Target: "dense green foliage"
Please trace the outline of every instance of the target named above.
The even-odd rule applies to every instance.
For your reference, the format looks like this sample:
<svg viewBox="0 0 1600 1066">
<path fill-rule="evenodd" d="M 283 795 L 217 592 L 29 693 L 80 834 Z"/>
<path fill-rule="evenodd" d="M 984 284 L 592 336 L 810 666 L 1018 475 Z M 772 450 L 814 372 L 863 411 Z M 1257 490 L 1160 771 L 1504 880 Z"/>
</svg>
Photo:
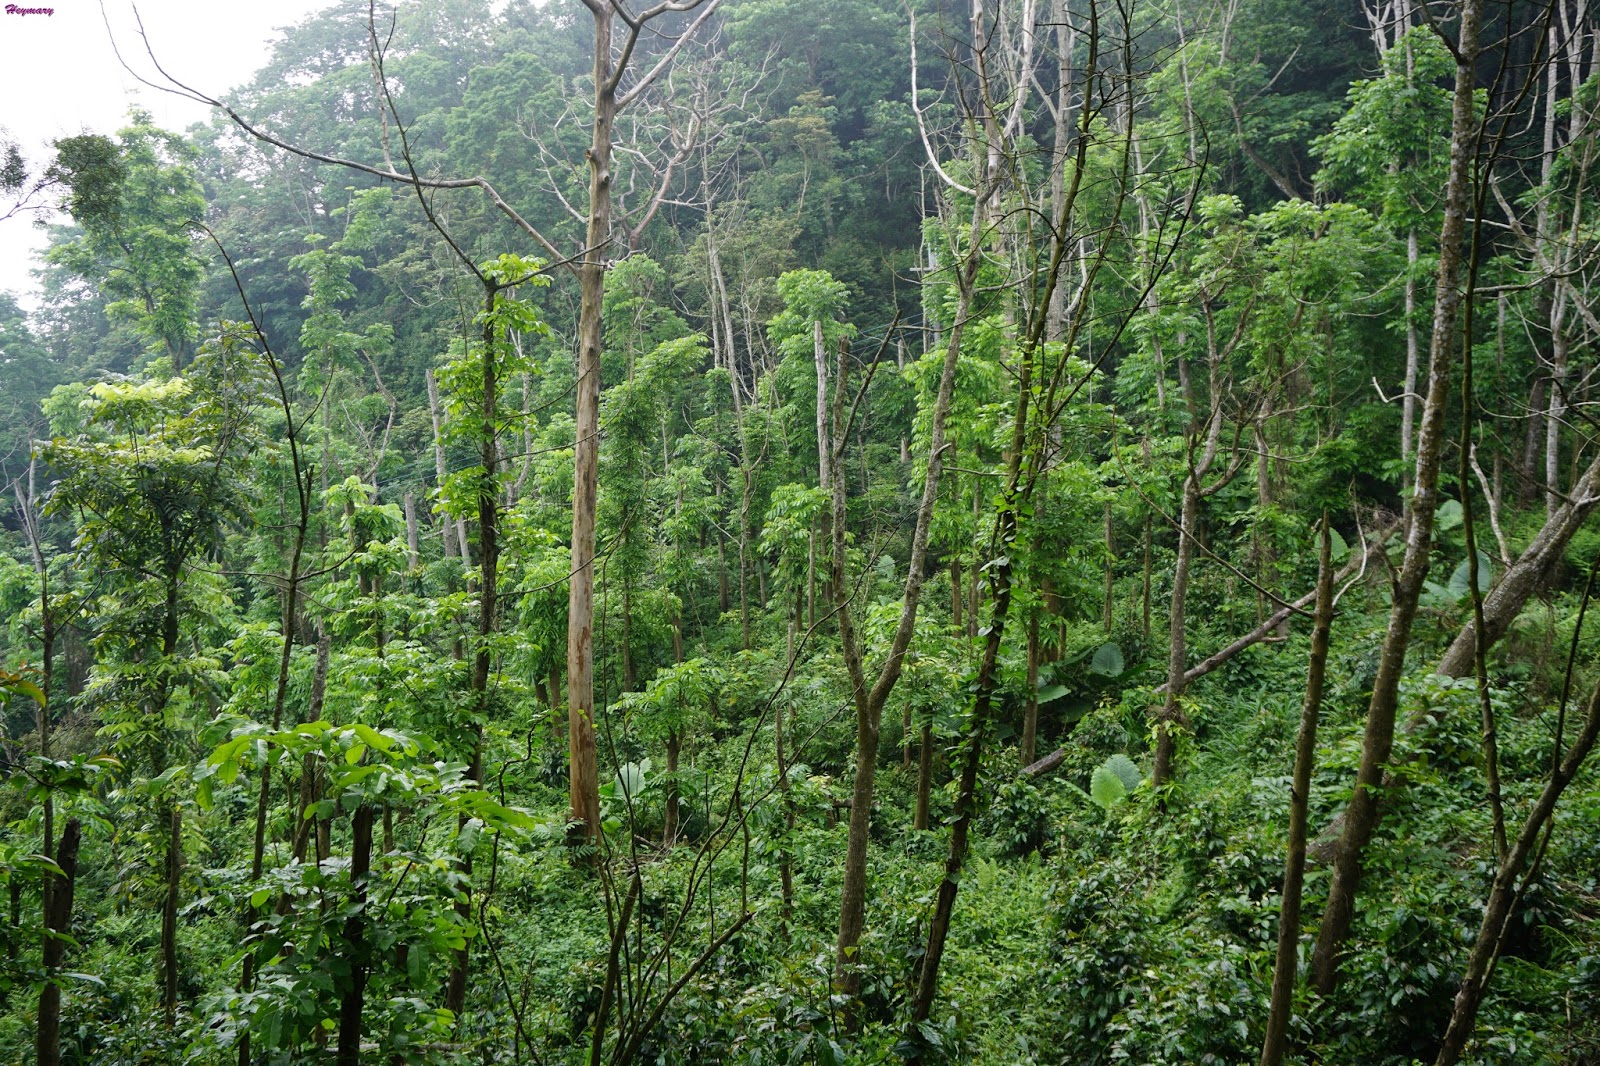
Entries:
<svg viewBox="0 0 1600 1066">
<path fill-rule="evenodd" d="M 172 134 L 135 112 L 124 130 L 62 139 L 44 181 L 60 208 L 33 315 L 0 293 L 0 653 L 5 785 L 0 790 L 0 1060 L 33 1063 L 43 985 L 61 988 L 61 1063 L 355 1062 L 394 1063 L 1247 1063 L 1261 1052 L 1271 989 L 1320 524 L 1326 515 L 1340 590 L 1307 815 L 1315 839 L 1351 799 L 1416 482 L 1411 391 L 1420 421 L 1450 162 L 1454 13 L 1432 28 L 1407 3 L 1162 3 L 729 0 L 671 56 L 695 12 L 665 14 L 618 84 L 644 90 L 617 121 L 604 300 L 593 640 L 601 820 L 594 842 L 572 826 L 566 693 L 580 284 L 556 255 L 583 253 L 593 75 L 590 9 L 577 3 L 404 2 L 393 19 L 348 0 L 288 31 L 269 66 L 226 102 L 259 131 L 367 172 L 264 145 L 227 118 Z M 1446 324 L 1451 385 L 1426 584 L 1406 646 L 1394 752 L 1336 989 L 1296 985 L 1288 1062 L 1398 1066 L 1435 1061 L 1499 865 L 1496 817 L 1513 840 L 1587 712 L 1600 646 L 1584 619 L 1596 551 L 1594 224 L 1600 109 L 1593 11 L 1564 0 L 1493 10 L 1484 42 L 1547 40 L 1483 53 L 1472 183 L 1467 314 Z M 1600 1063 L 1600 775 L 1585 767 L 1566 791 L 1521 885 L 1466 1059 L 1479 1065 Z M 838 944 L 863 706 L 884 676 L 861 941 Z M 1476 671 L 1434 668 L 1558 520 L 1576 511 Z M 82 826 L 68 927 L 46 922 L 66 822 Z M 1300 941 L 1308 958 L 1330 879 L 1314 838 Z M 486 177 L 520 223 L 476 187 L 417 187 L 404 179 Z M 950 886 L 959 887 L 942 961 L 928 943 Z M 928 958 L 939 980 L 928 1019 L 916 1007 Z M 1151 781 L 1163 737 L 1174 754 L 1170 780 Z M 28 184 L 12 152 L 0 192 Z M 1393 7 L 1414 30 L 1364 21 Z"/>
</svg>

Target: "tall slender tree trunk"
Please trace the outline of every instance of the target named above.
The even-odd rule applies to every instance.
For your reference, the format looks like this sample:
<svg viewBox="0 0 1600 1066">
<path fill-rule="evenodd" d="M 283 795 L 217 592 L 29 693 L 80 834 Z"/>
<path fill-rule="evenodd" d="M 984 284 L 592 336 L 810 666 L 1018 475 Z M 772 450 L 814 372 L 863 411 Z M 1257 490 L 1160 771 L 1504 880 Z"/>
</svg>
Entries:
<svg viewBox="0 0 1600 1066">
<path fill-rule="evenodd" d="M 1172 779 L 1175 749 L 1174 729 L 1186 723 L 1181 701 L 1186 687 L 1185 677 L 1187 658 L 1186 629 L 1186 609 L 1194 549 L 1194 539 L 1198 532 L 1201 492 L 1195 474 L 1191 473 L 1184 482 L 1174 581 L 1169 604 L 1169 655 L 1167 685 L 1163 705 L 1157 715 L 1155 753 L 1152 774 L 1152 786 L 1157 790 Z"/>
<path fill-rule="evenodd" d="M 310 509 L 310 473 L 303 470 L 286 393 L 282 393 L 285 412 L 289 417 L 291 454 L 296 485 L 297 509 L 295 530 L 280 620 L 281 634 L 278 668 L 274 689 L 272 723 L 274 730 L 281 728 L 289 690 L 290 672 L 298 623 L 301 567 L 309 529 Z M 271 763 L 263 766 L 258 788 L 251 862 L 251 883 L 259 882 L 264 870 L 266 836 L 272 780 Z M 247 903 L 243 917 L 246 944 L 249 948 L 243 959 L 240 985 L 241 991 L 248 992 L 253 988 L 256 960 L 252 939 L 256 910 Z M 248 1027 L 240 1034 L 238 1058 L 240 1066 L 250 1066 L 251 1036 Z M 275 361 L 272 368 L 275 376 L 278 372 Z"/>
<path fill-rule="evenodd" d="M 305 815 L 320 798 L 320 764 L 308 753 L 303 757 L 298 789 L 298 801 L 295 813 L 295 828 L 291 851 L 296 863 L 306 861 L 314 833 L 320 836 L 320 820 L 315 820 Z M 309 721 L 319 721 L 324 703 L 332 640 L 323 632 L 318 639 L 307 717 Z M 280 913 L 285 913 L 289 901 L 285 896 L 280 902 Z M 312 854 L 318 862 L 322 857 L 320 849 Z"/>
<path fill-rule="evenodd" d="M 1027 766 L 1034 762 L 1038 724 L 1039 630 L 1038 609 L 1030 613 L 1028 621 L 1026 651 L 1026 685 L 1024 697 L 1024 721 L 1019 753 L 1021 764 Z"/>
<path fill-rule="evenodd" d="M 926 830 L 929 826 L 929 811 L 931 795 L 931 782 L 933 773 L 934 745 L 931 716 L 925 716 L 920 728 L 918 752 L 918 772 L 916 784 L 913 818 L 913 830 Z"/>
<path fill-rule="evenodd" d="M 664 801 L 663 842 L 664 847 L 671 848 L 677 840 L 680 797 L 678 776 L 683 736 L 680 730 L 673 728 L 668 730 L 667 743 L 667 775 Z M 684 660 L 683 626 L 681 612 L 675 612 L 673 622 L 674 663 L 682 664 Z"/>
<path fill-rule="evenodd" d="M 679 795 L 676 783 L 679 769 L 682 741 L 682 735 L 680 731 L 673 729 L 668 731 L 666 746 L 667 764 L 667 784 L 664 803 L 663 844 L 669 848 L 676 842 L 678 831 L 678 817 Z"/>
<path fill-rule="evenodd" d="M 1538 468 L 1547 379 L 1541 375 L 1534 383 L 1529 401 L 1527 423 L 1519 466 L 1520 480 L 1518 494 L 1518 501 L 1525 506 L 1533 500 L 1540 483 Z"/>
<path fill-rule="evenodd" d="M 1115 551 L 1115 531 L 1112 504 L 1108 499 L 1104 507 L 1105 554 L 1103 565 L 1103 576 L 1104 590 L 1102 620 L 1102 627 L 1108 635 L 1112 632 L 1114 621 L 1114 588 L 1116 556 Z"/>
<path fill-rule="evenodd" d="M 1222 482 L 1206 488 L 1204 480 L 1215 464 L 1220 448 L 1223 416 L 1223 353 L 1217 346 L 1209 303 L 1206 307 L 1208 346 L 1208 407 L 1200 456 L 1189 453 L 1189 464 L 1182 487 L 1176 562 L 1169 608 L 1169 652 L 1168 675 L 1163 705 L 1157 714 L 1152 786 L 1158 790 L 1172 779 L 1175 748 L 1174 728 L 1187 725 L 1181 701 L 1187 685 L 1186 668 L 1187 657 L 1186 628 L 1187 600 L 1195 552 L 1200 534 L 1201 504 L 1206 494 L 1221 487 L 1232 474 L 1221 474 Z M 1184 397 L 1194 435 L 1201 431 L 1196 400 L 1184 362 L 1179 363 Z"/>
<path fill-rule="evenodd" d="M 364 999 L 370 961 L 370 951 L 366 934 L 367 883 L 369 878 L 374 824 L 374 806 L 363 802 L 353 813 L 350 868 L 351 886 L 350 910 L 343 927 L 343 936 L 347 946 L 349 975 L 341 997 L 338 1024 L 338 1044 L 335 1061 L 338 1066 L 359 1066 L 361 1059 L 360 1046 L 363 1028 Z"/>
<path fill-rule="evenodd" d="M 940 884 L 913 1000 L 912 1023 L 914 1028 L 929 1018 L 937 993 L 938 977 L 964 865 L 971 826 L 976 813 L 976 789 L 983 748 L 998 689 L 1000 647 L 1012 596 L 1012 566 L 1008 559 L 998 558 L 988 567 L 992 612 L 975 685 L 976 695 L 957 790 L 944 876 Z M 1007 505 L 998 516 L 995 545 L 1009 544 L 1015 535 L 1028 411 L 1027 398 L 1031 384 L 1031 356 L 1024 356 L 1023 369 L 1019 377 L 1019 399 L 1005 491 Z M 906 1055 L 909 1063 L 921 1062 L 919 1051 Z"/>
<path fill-rule="evenodd" d="M 48 874 L 41 880 L 42 962 L 46 980 L 40 991 L 35 1059 L 42 1066 L 58 1066 L 60 1059 L 60 988 L 52 978 L 63 958 L 66 942 L 53 934 L 69 932 L 79 835 L 79 820 L 70 819 L 55 858 L 62 875 L 59 879 Z M 58 638 L 57 604 L 51 600 L 49 573 L 36 507 L 35 481 L 36 461 L 29 461 L 26 495 L 19 482 L 14 485 L 19 516 L 26 536 L 39 584 L 41 679 L 36 715 L 40 758 L 52 759 L 52 741 L 55 651 Z M 41 807 L 41 854 L 48 856 L 56 849 L 53 794 L 46 790 Z M 21 878 L 12 877 L 12 927 L 20 925 Z"/>
<path fill-rule="evenodd" d="M 1144 642 L 1148 645 L 1151 637 L 1151 610 L 1153 535 L 1153 516 L 1146 515 L 1144 523 L 1143 536 L 1141 630 Z"/>
<path fill-rule="evenodd" d="M 1403 672 L 1410 633 L 1429 566 L 1437 488 L 1445 430 L 1445 409 L 1458 339 L 1458 315 L 1462 298 L 1459 282 L 1462 267 L 1476 125 L 1474 104 L 1475 74 L 1483 0 L 1462 0 L 1452 119 L 1450 155 L 1440 239 L 1434 318 L 1431 336 L 1428 391 L 1421 418 L 1412 495 L 1408 504 L 1405 552 L 1393 592 L 1391 612 L 1370 697 L 1360 765 L 1335 855 L 1328 899 L 1313 959 L 1313 985 L 1321 995 L 1330 993 L 1337 983 L 1339 956 L 1351 927 L 1364 853 L 1381 816 L 1377 795 L 1392 748 L 1400 678 Z"/>
<path fill-rule="evenodd" d="M 593 654 L 595 519 L 598 483 L 600 375 L 603 338 L 602 307 L 606 255 L 611 237 L 612 179 L 611 163 L 616 103 L 612 50 L 613 6 L 602 3 L 589 4 L 594 24 L 594 111 L 587 159 L 589 170 L 589 210 L 585 249 L 579 268 L 580 288 L 573 499 L 572 572 L 570 581 L 567 682 L 568 687 L 570 816 L 584 838 L 596 846 L 600 841 L 599 786 L 594 716 Z"/>
<path fill-rule="evenodd" d="M 959 634 L 965 631 L 963 612 L 965 597 L 963 586 L 962 568 L 959 556 L 953 555 L 949 563 L 950 590 L 952 619 L 954 630 Z"/>
<path fill-rule="evenodd" d="M 980 196 L 974 210 L 968 250 L 956 276 L 959 294 L 957 315 L 948 332 L 940 382 L 930 423 L 929 454 L 910 549 L 899 619 L 884 666 L 869 689 L 854 629 L 848 579 L 845 534 L 846 501 L 842 477 L 832 483 L 831 580 L 842 647 L 851 679 L 856 711 L 856 758 L 835 963 L 837 988 L 853 1000 L 860 992 L 860 973 L 857 954 L 865 923 L 867 867 L 881 712 L 900 677 L 914 631 L 924 576 L 927 543 L 944 463 L 946 427 L 960 354 L 982 251 L 980 241 L 986 216 Z M 844 438 L 846 350 L 841 351 L 833 398 L 834 442 Z M 853 1023 L 853 1011 L 846 1016 L 847 1023 Z"/>
<path fill-rule="evenodd" d="M 637 679 L 632 650 L 632 629 L 633 607 L 631 575 L 624 573 L 621 584 L 621 614 L 620 651 L 622 663 L 622 683 L 623 691 L 630 692 L 636 688 Z"/>
<path fill-rule="evenodd" d="M 174 802 L 168 809 L 168 837 L 166 850 L 163 900 L 161 916 L 160 948 L 162 960 L 163 984 L 162 1007 L 168 1027 L 174 1023 L 178 1000 L 178 962 L 176 940 L 177 917 L 183 861 L 182 846 L 182 809 Z"/>
<path fill-rule="evenodd" d="M 408 571 L 415 573 L 420 567 L 419 531 L 414 492 L 407 490 L 403 496 L 403 510 L 405 519 Z"/>
<path fill-rule="evenodd" d="M 1409 465 L 1414 451 L 1415 437 L 1416 392 L 1419 369 L 1419 337 L 1415 322 L 1417 307 L 1417 287 L 1415 272 L 1419 256 L 1419 243 L 1417 231 L 1413 227 L 1407 233 L 1407 271 L 1404 289 L 1404 311 L 1406 323 L 1406 358 L 1404 388 L 1402 400 L 1401 459 L 1403 465 Z M 1411 472 L 1408 468 L 1405 474 L 1409 480 Z"/>
<path fill-rule="evenodd" d="M 36 1033 L 36 1061 L 39 1066 L 61 1066 L 60 1034 L 61 989 L 58 981 L 71 924 L 80 840 L 80 821 L 76 818 L 68 818 L 54 859 L 61 875 L 47 879 L 50 889 L 46 896 L 43 928 L 42 965 L 46 980 L 40 989 L 39 1012 Z"/>
<path fill-rule="evenodd" d="M 718 581 L 719 613 L 725 614 L 729 611 L 731 602 L 726 551 L 726 539 L 719 528 L 716 534 L 718 557 L 719 562 L 717 576 Z"/>
<path fill-rule="evenodd" d="M 751 535 L 751 511 L 754 492 L 753 473 L 748 467 L 741 471 L 741 496 L 739 518 L 738 560 L 739 564 L 738 583 L 742 648 L 748 651 L 751 647 L 751 616 L 748 587 L 748 560 Z"/>
<path fill-rule="evenodd" d="M 825 494 L 831 493 L 833 483 L 831 458 L 832 442 L 826 421 L 830 415 L 828 357 L 825 347 L 823 324 L 820 319 L 813 323 L 813 346 L 816 383 L 816 425 L 818 456 L 818 485 Z"/>
<path fill-rule="evenodd" d="M 499 398 L 496 326 L 494 320 L 499 291 L 493 284 L 486 283 L 483 332 L 481 338 L 480 384 L 478 417 L 480 428 L 480 472 L 476 495 L 477 499 L 480 565 L 477 630 L 470 679 L 474 715 L 468 730 L 471 746 L 466 777 L 473 783 L 482 783 L 482 730 L 490 712 L 490 690 L 493 661 L 492 640 L 498 628 L 498 577 L 500 509 L 498 440 L 495 429 Z M 459 1018 L 464 1006 L 470 959 L 467 947 L 456 950 L 446 996 L 446 1007 Z M 456 903 L 457 914 L 465 924 L 471 921 L 470 879 L 473 867 L 471 854 L 462 856 L 461 865 L 470 886 Z M 465 825 L 468 817 L 462 815 L 460 824 Z M 370 811 L 368 830 L 370 846 Z"/>
<path fill-rule="evenodd" d="M 1544 482 L 1547 513 L 1552 514 L 1560 507 L 1564 497 L 1561 487 L 1561 429 L 1567 410 L 1566 396 L 1569 354 L 1564 327 L 1564 297 L 1559 293 L 1551 302 L 1551 365 L 1548 404 L 1545 420 Z"/>
<path fill-rule="evenodd" d="M 1268 1021 L 1259 1066 L 1280 1066 L 1286 1049 L 1286 1036 L 1299 974 L 1300 915 L 1307 840 L 1309 794 L 1324 687 L 1333 613 L 1333 576 L 1330 529 L 1325 512 L 1321 538 L 1316 614 L 1313 629 L 1306 692 L 1298 733 L 1290 800 L 1289 834 L 1279 918 L 1278 939 Z"/>
</svg>

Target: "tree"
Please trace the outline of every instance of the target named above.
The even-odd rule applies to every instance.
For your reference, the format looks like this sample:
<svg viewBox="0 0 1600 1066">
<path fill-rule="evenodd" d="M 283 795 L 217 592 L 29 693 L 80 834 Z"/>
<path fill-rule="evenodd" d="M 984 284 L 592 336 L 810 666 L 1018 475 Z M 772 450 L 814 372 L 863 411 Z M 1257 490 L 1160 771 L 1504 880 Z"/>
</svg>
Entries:
<svg viewBox="0 0 1600 1066">
<path fill-rule="evenodd" d="M 259 141 L 317 162 L 336 165 L 414 188 L 421 198 L 429 190 L 478 189 L 519 229 L 576 274 L 582 297 L 577 329 L 576 439 L 567 672 L 572 819 L 592 845 L 598 842 L 598 773 L 594 734 L 593 635 L 593 572 L 598 469 L 604 281 L 615 234 L 613 152 L 618 116 L 647 93 L 720 6 L 721 0 L 666 0 L 637 10 L 612 3 L 582 0 L 593 22 L 590 139 L 585 155 L 588 172 L 587 210 L 581 214 L 585 231 L 578 253 L 564 257 L 555 244 L 517 212 L 486 178 L 444 179 L 421 175 L 407 152 L 406 169 L 370 164 L 301 147 L 257 127 L 232 107 L 167 78 L 176 91 L 220 109 L 241 129 Z M 658 55 L 640 55 L 652 64 L 623 85 L 642 42 L 652 42 L 659 24 L 693 12 L 693 18 Z M 374 16 L 369 10 L 368 48 L 385 100 L 385 127 L 391 119 L 403 129 L 381 74 L 384 49 Z M 667 187 L 664 180 L 646 201 L 652 215 Z"/>
<path fill-rule="evenodd" d="M 226 522 L 242 514 L 245 490 L 239 479 L 243 458 L 252 444 L 254 415 L 263 399 L 260 366 L 239 348 L 238 338 L 225 333 L 205 343 L 184 376 L 58 389 L 51 399 L 57 436 L 42 453 L 57 476 L 47 511 L 77 518 L 82 564 L 118 581 L 116 604 L 101 624 L 101 685 L 110 695 L 106 727 L 120 749 L 144 762 L 151 774 L 147 785 L 167 820 L 161 942 L 162 1007 L 171 1026 L 178 1001 L 177 916 L 182 876 L 182 803 L 172 784 L 183 768 L 170 763 L 170 738 L 177 723 L 169 718 L 173 694 L 193 680 L 178 649 L 191 564 L 219 547 Z"/>
<path fill-rule="evenodd" d="M 58 140 L 50 176 L 69 190 L 64 205 L 83 231 L 83 237 L 54 245 L 48 258 L 89 282 L 100 285 L 113 300 L 105 306 L 112 321 L 127 321 L 149 352 L 164 356 L 176 370 L 182 370 L 191 353 L 197 317 L 197 287 L 203 271 L 189 235 L 206 210 L 192 167 L 192 150 L 176 136 L 156 128 L 146 114 L 136 111 L 117 141 L 91 134 Z"/>
<path fill-rule="evenodd" d="M 1377 791 L 1392 749 L 1398 689 L 1423 583 L 1428 572 L 1445 430 L 1446 403 L 1458 344 L 1468 204 L 1473 180 L 1474 148 L 1480 123 L 1476 101 L 1476 59 L 1481 47 L 1482 4 L 1477 0 L 1460 0 L 1455 52 L 1456 68 L 1452 107 L 1448 177 L 1444 196 L 1426 398 L 1422 410 L 1411 496 L 1406 506 L 1404 559 L 1396 579 L 1390 615 L 1368 706 L 1361 761 L 1333 864 L 1333 877 L 1312 964 L 1314 988 L 1327 995 L 1337 982 L 1339 956 L 1351 925 L 1364 852 L 1381 815 Z"/>
<path fill-rule="evenodd" d="M 1355 84 L 1349 92 L 1349 107 L 1330 133 L 1313 144 L 1324 164 L 1316 179 L 1321 188 L 1346 190 L 1375 207 L 1384 223 L 1406 235 L 1407 255 L 1404 288 L 1406 358 L 1402 388 L 1401 464 L 1407 464 L 1414 452 L 1419 364 L 1418 284 L 1421 279 L 1420 230 L 1434 224 L 1450 146 L 1444 135 L 1450 111 L 1450 94 L 1438 85 L 1451 74 L 1451 55 L 1433 32 L 1422 28 L 1401 32 L 1411 21 L 1409 10 L 1394 28 L 1375 24 L 1384 75 Z M 1383 35 L 1390 28 L 1397 36 L 1391 45 Z"/>
</svg>

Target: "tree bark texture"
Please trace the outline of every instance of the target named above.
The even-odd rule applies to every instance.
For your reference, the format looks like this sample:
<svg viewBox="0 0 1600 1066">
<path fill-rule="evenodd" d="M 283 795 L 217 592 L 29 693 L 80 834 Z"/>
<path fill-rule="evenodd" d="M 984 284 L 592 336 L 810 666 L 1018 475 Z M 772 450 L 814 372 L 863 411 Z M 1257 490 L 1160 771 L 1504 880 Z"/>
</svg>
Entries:
<svg viewBox="0 0 1600 1066">
<path fill-rule="evenodd" d="M 1543 586 L 1560 561 L 1573 536 L 1600 503 L 1600 455 L 1588 466 L 1565 499 L 1553 510 L 1527 547 L 1483 599 L 1486 650 L 1502 639 L 1527 603 Z M 1436 673 L 1455 678 L 1465 677 L 1472 672 L 1476 648 L 1476 625 L 1470 619 L 1456 636 L 1436 667 Z"/>
<path fill-rule="evenodd" d="M 603 338 L 602 307 L 606 253 L 611 236 L 612 178 L 611 160 L 616 106 L 612 48 L 613 9 L 604 3 L 589 5 L 594 23 L 594 111 L 587 159 L 589 170 L 589 210 L 585 248 L 579 268 L 580 294 L 574 459 L 573 522 L 567 662 L 570 818 L 578 826 L 581 837 L 596 845 L 600 840 L 599 787 L 594 717 L 593 653 L 595 520 L 598 484 L 600 375 Z"/>
<path fill-rule="evenodd" d="M 62 876 L 52 879 L 45 912 L 42 949 L 42 959 L 45 981 L 40 991 L 38 1023 L 36 1034 L 36 1061 L 39 1066 L 60 1066 L 61 992 L 57 979 L 65 955 L 66 941 L 61 937 L 70 934 L 80 838 L 80 821 L 71 817 L 65 823 L 55 858 Z"/>
</svg>

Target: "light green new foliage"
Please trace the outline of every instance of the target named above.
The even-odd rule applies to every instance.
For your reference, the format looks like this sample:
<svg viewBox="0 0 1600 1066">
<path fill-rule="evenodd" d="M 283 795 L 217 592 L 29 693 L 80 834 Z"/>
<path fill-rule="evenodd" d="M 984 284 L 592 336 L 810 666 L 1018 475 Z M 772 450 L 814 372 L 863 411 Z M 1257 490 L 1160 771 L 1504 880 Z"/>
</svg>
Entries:
<svg viewBox="0 0 1600 1066">
<path fill-rule="evenodd" d="M 1407 32 L 1385 56 L 1381 77 L 1355 83 L 1348 92 L 1348 109 L 1328 134 L 1312 142 L 1311 149 L 1324 163 L 1316 178 L 1319 189 L 1349 192 L 1372 206 L 1398 232 L 1427 223 L 1434 216 L 1442 191 L 1448 151 L 1450 92 L 1443 87 L 1454 74 L 1454 61 L 1437 35 L 1426 27 Z"/>
<path fill-rule="evenodd" d="M 784 301 L 784 309 L 768 323 L 768 332 L 784 355 L 809 363 L 813 350 L 814 323 L 822 323 L 825 349 L 830 353 L 840 340 L 854 335 L 856 329 L 842 320 L 849 306 L 848 287 L 825 270 L 790 270 L 777 279 L 778 293 Z"/>
<path fill-rule="evenodd" d="M 1101 808 L 1108 811 L 1126 798 L 1143 781 L 1143 775 L 1127 755 L 1119 753 L 1111 756 L 1092 772 L 1089 796 Z"/>
</svg>

